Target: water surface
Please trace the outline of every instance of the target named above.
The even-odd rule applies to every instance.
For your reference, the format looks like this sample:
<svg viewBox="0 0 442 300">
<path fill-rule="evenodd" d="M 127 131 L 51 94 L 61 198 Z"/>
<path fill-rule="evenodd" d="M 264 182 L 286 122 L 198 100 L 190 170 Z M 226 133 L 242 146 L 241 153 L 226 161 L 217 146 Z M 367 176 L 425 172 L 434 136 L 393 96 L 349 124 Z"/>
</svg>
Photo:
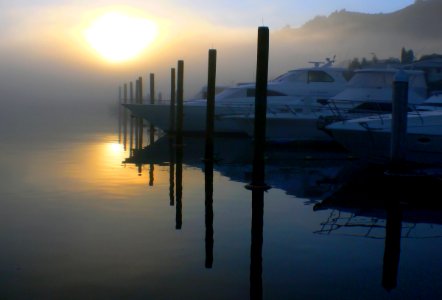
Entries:
<svg viewBox="0 0 442 300">
<path fill-rule="evenodd" d="M 73 105 L 66 107 L 61 104 L 53 108 L 31 106 L 32 114 L 22 112 L 20 107 L 5 108 L 1 114 L 0 198 L 2 204 L 0 223 L 0 299 L 344 299 L 440 299 L 442 229 L 439 203 L 432 202 L 434 186 L 426 181 L 407 181 L 409 190 L 405 195 L 398 192 L 398 185 L 390 186 L 395 197 L 387 196 L 388 182 L 371 177 L 352 183 L 349 179 L 359 176 L 353 169 L 355 162 L 347 159 L 348 154 L 335 149 L 292 147 L 273 147 L 267 153 L 266 182 L 273 187 L 260 195 L 244 188 L 251 179 L 251 143 L 248 139 L 220 138 L 215 141 L 215 152 L 218 159 L 213 168 L 213 182 L 208 182 L 203 161 L 204 139 L 193 137 L 185 137 L 181 165 L 174 146 L 167 137 L 161 137 L 151 147 L 132 153 L 129 148 L 129 138 L 119 134 L 118 120 L 106 105 L 89 108 Z M 207 187 L 213 187 L 213 197 L 206 193 Z M 182 170 L 182 181 L 177 173 Z"/>
</svg>

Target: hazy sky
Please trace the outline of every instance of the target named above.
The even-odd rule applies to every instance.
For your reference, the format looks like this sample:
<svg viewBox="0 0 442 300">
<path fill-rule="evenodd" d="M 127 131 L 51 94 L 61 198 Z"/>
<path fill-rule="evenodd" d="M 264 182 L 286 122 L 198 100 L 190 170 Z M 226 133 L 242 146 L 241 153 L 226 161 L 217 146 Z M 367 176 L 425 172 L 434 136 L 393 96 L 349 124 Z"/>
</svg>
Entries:
<svg viewBox="0 0 442 300">
<path fill-rule="evenodd" d="M 175 65 L 178 59 L 185 59 L 189 82 L 193 83 L 192 89 L 204 83 L 207 49 L 213 47 L 218 49 L 220 78 L 228 78 L 232 82 L 253 79 L 255 54 L 239 56 L 239 53 L 250 50 L 256 39 L 256 27 L 266 24 L 271 30 L 277 30 L 287 25 L 298 27 L 317 15 L 328 15 L 334 11 L 344 9 L 351 11 L 371 13 L 388 13 L 405 7 L 413 3 L 413 0 L 293 0 L 251 1 L 163 0 L 159 1 L 137 0 L 121 1 L 99 0 L 16 0 L 12 1 L 0 0 L 0 85 L 1 101 L 11 97 L 18 98 L 30 98 L 43 101 L 65 97 L 76 98 L 82 92 L 92 97 L 107 97 L 116 84 L 124 80 L 131 80 L 137 76 L 153 71 L 166 81 L 170 67 Z M 98 17 L 110 10 L 115 11 L 128 11 L 140 17 L 150 19 L 158 25 L 158 33 L 152 44 L 137 58 L 125 63 L 109 63 L 86 42 L 83 31 Z M 237 79 L 233 74 L 232 66 L 238 66 L 239 62 L 244 65 Z"/>
<path fill-rule="evenodd" d="M 261 25 L 263 20 L 266 25 L 272 28 L 277 28 L 287 25 L 298 26 L 317 15 L 327 15 L 336 10 L 344 9 L 352 11 L 371 13 L 388 13 L 412 4 L 415 0 L 332 0 L 271 0 L 264 1 L 262 0 L 222 1 L 190 0 L 186 1 L 180 0 L 142 1 L 131 0 L 127 1 L 116 1 L 100 0 L 96 1 L 70 0 L 19 0 L 9 1 L 3 0 L 0 4 L 2 15 L 8 14 L 8 10 L 17 10 L 33 8 L 52 8 L 59 9 L 64 6 L 75 7 L 85 10 L 108 6 L 121 5 L 133 6 L 149 11 L 153 14 L 157 14 L 161 17 L 183 13 L 190 13 L 199 18 L 207 20 L 220 26 L 256 26 Z"/>
</svg>

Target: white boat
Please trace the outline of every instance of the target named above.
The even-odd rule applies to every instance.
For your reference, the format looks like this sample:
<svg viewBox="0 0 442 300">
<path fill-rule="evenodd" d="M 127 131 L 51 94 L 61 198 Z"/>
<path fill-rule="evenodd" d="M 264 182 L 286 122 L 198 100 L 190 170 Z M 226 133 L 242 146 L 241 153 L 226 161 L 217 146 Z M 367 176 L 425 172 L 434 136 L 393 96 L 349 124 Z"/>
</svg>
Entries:
<svg viewBox="0 0 442 300">
<path fill-rule="evenodd" d="M 385 68 L 381 69 L 363 69 L 355 71 L 355 74 L 348 84 L 346 89 L 329 99 L 330 108 L 342 119 L 346 119 L 364 116 L 371 114 L 388 113 L 392 111 L 393 84 L 394 78 L 399 69 L 391 68 Z M 428 98 L 427 86 L 424 72 L 416 70 L 406 70 L 405 72 L 408 76 L 409 83 L 408 98 L 409 107 L 414 107 L 424 102 Z"/>
<path fill-rule="evenodd" d="M 384 114 L 391 111 L 393 90 L 392 89 L 394 76 L 398 70 L 389 68 L 387 69 L 367 69 L 357 70 L 345 89 L 329 99 L 320 100 L 320 104 L 307 97 L 288 107 L 281 109 L 270 109 L 267 114 L 266 135 L 267 141 L 272 142 L 306 141 L 331 141 L 332 139 L 322 128 L 330 122 L 375 114 Z M 409 104 L 413 107 L 424 102 L 427 93 L 424 72 L 420 71 L 406 71 L 409 77 Z M 247 130 L 248 135 L 253 136 L 254 114 L 245 114 L 230 117 L 236 120 L 238 126 Z"/>
<path fill-rule="evenodd" d="M 344 89 L 347 83 L 345 76 L 346 69 L 333 67 L 330 62 L 324 65 L 305 68 L 301 68 L 290 71 L 267 83 L 267 106 L 270 111 L 288 111 L 293 106 L 299 107 L 303 105 L 303 98 L 308 97 L 317 103 L 324 101 Z M 254 114 L 255 88 L 255 83 L 247 83 L 228 88 L 216 95 L 215 104 L 215 132 L 222 133 L 246 133 L 246 129 L 239 126 L 231 117 L 237 115 L 250 115 Z M 149 122 L 167 132 L 170 126 L 170 108 L 168 102 L 154 104 L 124 104 L 135 116 L 144 118 Z M 201 133 L 205 131 L 206 121 L 206 99 L 184 101 L 183 132 Z"/>
<path fill-rule="evenodd" d="M 386 163 L 390 157 L 391 122 L 392 114 L 387 114 L 360 118 L 338 122 L 328 125 L 327 129 L 336 141 L 355 154 L 360 157 L 369 159 L 374 162 Z M 407 161 L 416 163 L 436 165 L 442 165 L 442 110 L 416 111 L 408 113 L 407 122 L 406 157 Z"/>
</svg>

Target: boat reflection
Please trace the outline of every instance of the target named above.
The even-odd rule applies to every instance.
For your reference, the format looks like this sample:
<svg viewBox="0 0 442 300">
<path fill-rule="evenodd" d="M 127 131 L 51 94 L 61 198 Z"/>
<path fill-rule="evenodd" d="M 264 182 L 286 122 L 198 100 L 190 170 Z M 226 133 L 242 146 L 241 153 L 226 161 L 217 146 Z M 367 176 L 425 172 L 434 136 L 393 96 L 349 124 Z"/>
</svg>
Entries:
<svg viewBox="0 0 442 300">
<path fill-rule="evenodd" d="M 321 199 L 332 190 L 337 178 L 341 174 L 342 170 L 351 166 L 353 162 L 348 159 L 348 154 L 334 144 L 313 145 L 297 144 L 288 146 L 278 145 L 269 146 L 266 152 L 266 183 L 272 187 L 284 190 L 287 194 L 302 198 L 308 203 L 314 203 Z M 238 137 L 215 137 L 214 142 L 214 155 L 215 159 L 214 170 L 233 181 L 245 183 L 250 183 L 252 172 L 253 144 L 250 139 Z M 168 136 L 162 136 L 151 145 L 140 150 L 134 149 L 131 156 L 124 160 L 125 164 L 146 165 L 168 165 L 173 168 L 173 161 L 176 149 L 170 142 Z M 205 142 L 203 137 L 184 136 L 183 159 L 182 164 L 204 170 L 204 156 Z"/>
<path fill-rule="evenodd" d="M 315 204 L 314 210 L 330 210 L 329 218 L 321 224 L 321 228 L 315 233 L 320 234 L 338 234 L 356 237 L 385 239 L 383 263 L 382 286 L 388 291 L 397 287 L 397 281 L 401 247 L 401 239 L 410 238 L 442 238 L 442 205 L 437 197 L 440 188 L 441 178 L 429 176 L 388 176 L 380 169 L 364 169 L 357 173 L 353 173 L 351 178 L 344 182 L 339 189 L 319 203 Z M 427 227 L 423 231 L 420 227 Z"/>
</svg>

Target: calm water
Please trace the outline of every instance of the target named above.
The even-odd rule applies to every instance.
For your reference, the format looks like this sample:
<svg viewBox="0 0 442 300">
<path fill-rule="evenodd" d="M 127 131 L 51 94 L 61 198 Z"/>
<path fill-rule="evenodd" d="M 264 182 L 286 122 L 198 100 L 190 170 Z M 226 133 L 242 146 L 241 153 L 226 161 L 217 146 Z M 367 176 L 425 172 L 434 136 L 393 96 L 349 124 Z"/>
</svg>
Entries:
<svg viewBox="0 0 442 300">
<path fill-rule="evenodd" d="M 352 169 L 357 162 L 345 159 L 348 154 L 332 149 L 321 149 L 273 147 L 267 154 L 266 181 L 273 188 L 263 193 L 253 193 L 243 187 L 251 180 L 251 142 L 246 139 L 221 138 L 216 140 L 215 151 L 219 160 L 214 167 L 212 183 L 202 161 L 204 141 L 194 137 L 184 139 L 182 166 L 167 137 L 159 138 L 154 145 L 131 156 L 129 149 L 130 138 L 119 135 L 118 121 L 107 106 L 90 108 L 63 105 L 43 109 L 35 105 L 24 116 L 20 107 L 3 109 L 1 116 L 0 197 L 2 205 L 0 223 L 0 299 L 322 299 L 440 299 L 442 231 L 441 205 L 429 200 L 441 198 L 435 192 L 439 180 L 407 180 L 396 185 L 384 178 L 360 176 Z M 392 199 L 384 193 L 388 190 L 398 195 Z M 213 187 L 213 197 L 205 191 Z"/>
</svg>

